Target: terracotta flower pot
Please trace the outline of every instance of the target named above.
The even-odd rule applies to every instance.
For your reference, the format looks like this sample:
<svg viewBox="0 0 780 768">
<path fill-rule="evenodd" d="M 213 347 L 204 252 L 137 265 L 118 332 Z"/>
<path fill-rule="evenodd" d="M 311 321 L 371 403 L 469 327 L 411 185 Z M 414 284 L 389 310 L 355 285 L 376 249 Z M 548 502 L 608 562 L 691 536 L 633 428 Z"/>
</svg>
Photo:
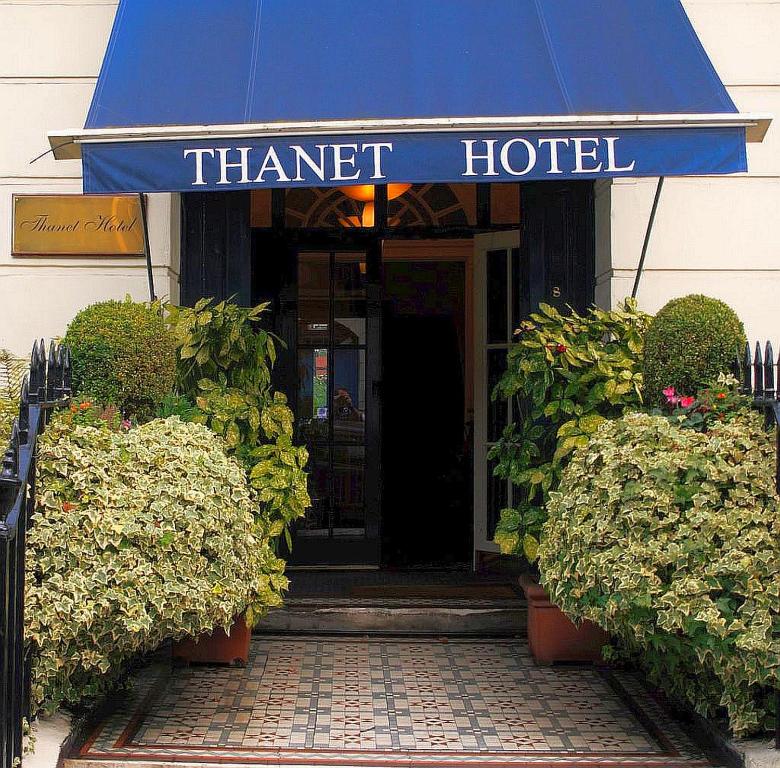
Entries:
<svg viewBox="0 0 780 768">
<path fill-rule="evenodd" d="M 558 607 L 551 603 L 547 594 L 534 577 L 529 574 L 523 574 L 519 580 L 528 604 L 528 644 L 535 661 L 540 664 L 551 664 L 557 662 L 596 662 L 602 659 L 601 649 L 608 641 L 607 633 L 591 621 L 584 621 L 578 627 Z"/>
<path fill-rule="evenodd" d="M 195 638 L 189 637 L 172 643 L 172 656 L 174 660 L 187 663 L 238 665 L 246 665 L 248 661 L 251 636 L 251 631 L 243 614 L 235 619 L 228 635 L 221 627 L 216 627 L 211 634 L 204 633 Z"/>
</svg>

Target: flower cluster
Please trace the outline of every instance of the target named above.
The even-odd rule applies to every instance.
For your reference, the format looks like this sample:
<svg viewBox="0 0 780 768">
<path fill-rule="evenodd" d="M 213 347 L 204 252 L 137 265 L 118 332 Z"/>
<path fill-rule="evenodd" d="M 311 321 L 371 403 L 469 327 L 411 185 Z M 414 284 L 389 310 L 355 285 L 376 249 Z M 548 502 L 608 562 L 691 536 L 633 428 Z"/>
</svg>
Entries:
<svg viewBox="0 0 780 768">
<path fill-rule="evenodd" d="M 677 393 L 674 387 L 668 387 L 662 390 L 663 395 L 665 396 L 667 405 L 676 406 L 678 405 L 684 409 L 690 408 L 695 402 L 697 398 L 690 396 L 684 396 Z"/>
<path fill-rule="evenodd" d="M 667 416 L 681 427 L 703 432 L 709 431 L 713 424 L 728 421 L 748 404 L 744 395 L 740 394 L 737 380 L 731 375 L 721 373 L 714 385 L 699 391 L 695 397 L 678 393 L 674 387 L 668 386 L 662 390 L 665 400 L 665 410 L 655 409 L 653 413 Z"/>
<path fill-rule="evenodd" d="M 63 420 L 72 425 L 100 427 L 102 423 L 106 425 L 113 431 L 118 432 L 128 431 L 134 424 L 122 415 L 118 408 L 114 406 L 105 406 L 99 405 L 87 399 L 81 401 L 74 399 L 71 403 L 69 410 L 63 415 Z"/>
</svg>

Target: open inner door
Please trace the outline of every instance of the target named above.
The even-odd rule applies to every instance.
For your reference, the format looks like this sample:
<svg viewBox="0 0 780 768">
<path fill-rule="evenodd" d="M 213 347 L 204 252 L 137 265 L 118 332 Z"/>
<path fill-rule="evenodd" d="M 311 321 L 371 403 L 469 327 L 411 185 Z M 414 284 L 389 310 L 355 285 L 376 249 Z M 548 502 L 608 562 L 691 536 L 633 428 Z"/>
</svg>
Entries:
<svg viewBox="0 0 780 768">
<path fill-rule="evenodd" d="M 474 394 L 474 536 L 475 558 L 477 552 L 497 552 L 499 548 L 491 541 L 502 509 L 513 504 L 511 482 L 494 477 L 495 463 L 488 460 L 488 453 L 512 418 L 512 405 L 510 401 L 492 399 L 493 390 L 505 371 L 507 354 L 516 327 L 528 311 L 527 268 L 521 255 L 519 229 L 474 236 L 474 315 L 475 319 Z"/>
</svg>

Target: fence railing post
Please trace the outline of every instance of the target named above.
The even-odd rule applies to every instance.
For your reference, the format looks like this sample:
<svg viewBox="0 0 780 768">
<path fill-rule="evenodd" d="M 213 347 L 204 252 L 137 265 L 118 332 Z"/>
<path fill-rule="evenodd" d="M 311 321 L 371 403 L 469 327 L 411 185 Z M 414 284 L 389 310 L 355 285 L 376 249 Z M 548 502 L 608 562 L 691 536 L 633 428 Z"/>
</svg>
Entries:
<svg viewBox="0 0 780 768">
<path fill-rule="evenodd" d="M 30 666 L 24 637 L 24 602 L 26 534 L 35 508 L 36 476 L 36 448 L 38 438 L 45 428 L 48 412 L 54 407 L 65 403 L 71 392 L 71 367 L 69 350 L 61 345 L 50 344 L 47 358 L 44 340 L 39 340 L 33 345 L 28 376 L 24 377 L 20 388 L 18 417 L 13 423 L 9 442 L 0 462 L 0 643 L 0 768 L 13 768 L 21 762 L 23 747 L 23 721 L 29 714 Z"/>
<path fill-rule="evenodd" d="M 763 354 L 759 342 L 755 343 L 755 353 L 751 357 L 751 347 L 748 341 L 741 361 L 737 355 L 734 367 L 739 370 L 736 375 L 740 382 L 740 392 L 752 398 L 753 407 L 762 410 L 768 428 L 774 425 L 775 431 L 775 485 L 776 493 L 780 498 L 780 399 L 777 384 L 780 379 L 780 361 L 776 364 L 771 341 L 766 341 Z M 775 721 L 774 748 L 780 751 L 780 687 L 775 692 Z"/>
</svg>

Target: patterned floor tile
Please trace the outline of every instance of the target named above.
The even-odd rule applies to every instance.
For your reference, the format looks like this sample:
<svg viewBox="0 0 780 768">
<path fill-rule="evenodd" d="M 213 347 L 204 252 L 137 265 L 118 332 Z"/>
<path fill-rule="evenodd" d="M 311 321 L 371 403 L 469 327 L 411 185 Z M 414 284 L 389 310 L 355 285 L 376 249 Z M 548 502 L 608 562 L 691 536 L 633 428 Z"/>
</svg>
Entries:
<svg viewBox="0 0 780 768">
<path fill-rule="evenodd" d="M 516 640 L 438 640 L 298 638 L 254 638 L 249 664 L 245 669 L 194 667 L 171 672 L 163 666 L 149 667 L 139 678 L 131 696 L 124 696 L 111 716 L 100 725 L 81 751 L 81 759 L 223 762 L 325 765 L 447 765 L 467 762 L 512 765 L 652 766 L 658 768 L 710 764 L 636 677 L 622 672 L 608 673 L 592 667 L 536 667 L 523 642 Z"/>
</svg>

